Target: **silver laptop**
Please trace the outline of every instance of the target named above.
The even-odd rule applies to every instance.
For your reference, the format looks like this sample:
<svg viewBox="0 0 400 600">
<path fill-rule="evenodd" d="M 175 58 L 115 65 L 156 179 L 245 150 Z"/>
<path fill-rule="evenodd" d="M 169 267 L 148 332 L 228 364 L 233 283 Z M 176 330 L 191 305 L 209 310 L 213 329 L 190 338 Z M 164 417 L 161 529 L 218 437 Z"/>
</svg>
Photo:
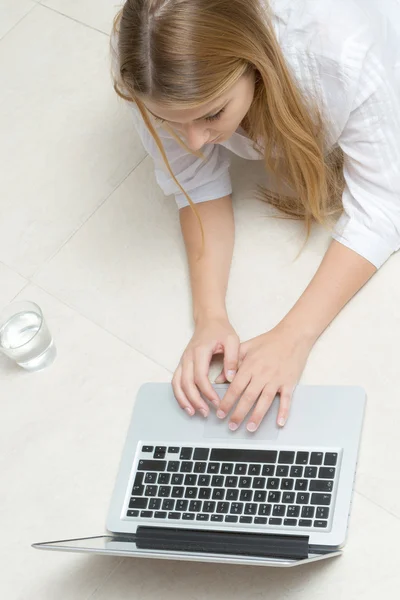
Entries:
<svg viewBox="0 0 400 600">
<path fill-rule="evenodd" d="M 339 555 L 346 539 L 366 397 L 364 391 L 357 387 L 299 386 L 295 391 L 289 420 L 283 429 L 276 427 L 278 404 L 277 398 L 257 433 L 250 434 L 244 426 L 235 432 L 228 430 L 227 422 L 218 420 L 213 411 L 208 419 L 188 417 L 177 405 L 170 384 L 149 383 L 140 389 L 134 408 L 107 519 L 108 535 L 33 544 L 35 548 L 41 549 L 140 557 L 288 567 Z M 227 389 L 227 385 L 215 385 L 217 392 L 221 398 Z"/>
</svg>

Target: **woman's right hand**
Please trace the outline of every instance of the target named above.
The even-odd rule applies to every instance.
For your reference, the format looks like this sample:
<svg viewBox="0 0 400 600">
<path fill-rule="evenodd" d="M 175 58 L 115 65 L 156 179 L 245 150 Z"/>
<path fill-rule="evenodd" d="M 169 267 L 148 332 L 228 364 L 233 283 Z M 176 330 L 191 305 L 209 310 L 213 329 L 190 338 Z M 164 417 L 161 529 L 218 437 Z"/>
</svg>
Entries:
<svg viewBox="0 0 400 600">
<path fill-rule="evenodd" d="M 180 363 L 173 377 L 172 384 L 175 396 L 180 406 L 192 417 L 197 411 L 205 417 L 209 415 L 209 407 L 206 401 L 202 398 L 201 394 L 217 407 L 220 401 L 219 396 L 213 388 L 208 377 L 210 365 L 213 355 L 218 354 L 224 354 L 224 368 L 223 372 L 227 381 L 232 381 L 238 368 L 240 341 L 235 331 L 226 316 L 221 318 L 209 318 L 197 322 L 194 334 L 182 356 Z"/>
</svg>

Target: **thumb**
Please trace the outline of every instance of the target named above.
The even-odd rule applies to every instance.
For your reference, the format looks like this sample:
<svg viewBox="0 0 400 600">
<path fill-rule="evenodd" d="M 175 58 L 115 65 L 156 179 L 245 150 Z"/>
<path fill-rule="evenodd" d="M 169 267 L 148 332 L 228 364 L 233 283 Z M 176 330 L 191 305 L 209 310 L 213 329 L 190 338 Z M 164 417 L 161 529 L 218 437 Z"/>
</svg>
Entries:
<svg viewBox="0 0 400 600">
<path fill-rule="evenodd" d="M 227 382 L 231 382 L 235 376 L 238 369 L 238 365 L 240 344 L 239 339 L 235 336 L 229 336 L 225 344 L 224 355 L 224 371 Z"/>
</svg>

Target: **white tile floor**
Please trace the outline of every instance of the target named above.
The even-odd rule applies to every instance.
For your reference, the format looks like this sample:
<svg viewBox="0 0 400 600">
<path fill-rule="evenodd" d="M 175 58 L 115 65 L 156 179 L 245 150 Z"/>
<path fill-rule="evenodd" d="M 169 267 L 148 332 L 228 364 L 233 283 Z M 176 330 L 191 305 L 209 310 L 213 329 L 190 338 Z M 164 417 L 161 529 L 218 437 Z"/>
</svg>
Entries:
<svg viewBox="0 0 400 600">
<path fill-rule="evenodd" d="M 2 166 L 0 210 L 0 301 L 3 306 L 15 297 L 33 299 L 43 307 L 58 346 L 59 356 L 52 368 L 39 374 L 27 374 L 0 358 L 0 393 L 2 408 L 0 423 L 0 505 L 2 527 L 0 596 L 9 600 L 71 600 L 135 598 L 197 599 L 214 598 L 366 599 L 395 597 L 400 584 L 398 541 L 400 534 L 400 486 L 398 476 L 398 424 L 400 420 L 398 342 L 400 334 L 400 256 L 394 256 L 344 311 L 317 344 L 303 376 L 305 383 L 356 383 L 365 386 L 369 397 L 348 543 L 343 557 L 334 561 L 290 571 L 153 562 L 41 553 L 30 549 L 31 542 L 101 532 L 133 400 L 143 381 L 168 381 L 191 331 L 190 299 L 185 261 L 174 200 L 164 198 L 155 184 L 150 161 L 139 142 L 127 112 L 112 92 L 107 61 L 109 28 L 119 0 L 0 0 L 0 162 Z M 228 299 L 232 320 L 244 340 L 275 324 L 298 296 L 314 272 L 330 237 L 317 229 L 302 255 L 295 261 L 302 239 L 299 224 L 269 220 L 267 209 L 252 198 L 256 182 L 263 176 L 258 164 L 235 161 L 234 176 L 237 241 Z"/>
</svg>

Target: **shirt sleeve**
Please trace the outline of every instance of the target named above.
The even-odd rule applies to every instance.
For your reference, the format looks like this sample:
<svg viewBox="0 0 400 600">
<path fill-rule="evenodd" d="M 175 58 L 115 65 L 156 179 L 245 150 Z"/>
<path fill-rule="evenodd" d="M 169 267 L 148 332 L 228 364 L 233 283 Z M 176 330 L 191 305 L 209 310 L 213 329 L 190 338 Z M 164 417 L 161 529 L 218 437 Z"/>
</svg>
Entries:
<svg viewBox="0 0 400 600">
<path fill-rule="evenodd" d="M 366 50 L 357 82 L 353 101 L 349 117 L 338 142 L 344 153 L 344 169 L 345 187 L 343 195 L 343 204 L 344 212 L 336 225 L 334 235 L 335 239 L 364 257 L 378 268 L 400 247 L 400 63 L 397 48 L 392 48 L 382 42 L 382 49 L 374 43 Z M 400 39 L 398 38 L 396 47 L 400 48 Z"/>
<path fill-rule="evenodd" d="M 215 144 L 206 145 L 202 150 L 204 158 L 199 157 L 187 151 L 163 128 L 156 123 L 155 127 L 162 143 L 172 171 L 179 182 L 194 203 L 198 203 L 213 200 L 231 194 L 232 190 L 229 168 L 230 164 L 229 151 L 222 146 Z M 182 208 L 189 205 L 188 201 L 169 173 L 158 148 L 152 136 L 148 130 L 137 108 L 131 106 L 136 128 L 145 149 L 152 158 L 154 162 L 156 180 L 165 195 L 174 194 L 178 207 Z"/>
</svg>

